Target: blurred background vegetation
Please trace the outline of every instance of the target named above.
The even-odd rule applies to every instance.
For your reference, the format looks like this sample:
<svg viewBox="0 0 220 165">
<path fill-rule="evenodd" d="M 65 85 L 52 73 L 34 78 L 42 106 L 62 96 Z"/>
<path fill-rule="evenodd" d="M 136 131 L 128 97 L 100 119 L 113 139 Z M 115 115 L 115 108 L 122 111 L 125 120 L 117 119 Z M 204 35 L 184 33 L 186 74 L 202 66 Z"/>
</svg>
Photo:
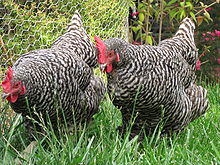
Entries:
<svg viewBox="0 0 220 165">
<path fill-rule="evenodd" d="M 101 38 L 116 37 L 126 38 L 127 34 L 127 30 L 126 26 L 128 26 L 127 17 L 129 13 L 128 1 L 120 0 L 112 0 L 110 5 L 108 0 L 97 0 L 93 1 L 75 0 L 25 0 L 4 0 L 0 2 L 0 55 L 0 63 L 2 68 L 5 68 L 5 65 L 12 65 L 15 60 L 22 54 L 31 50 L 38 49 L 48 48 L 54 40 L 64 33 L 66 26 L 70 21 L 75 10 L 79 10 L 85 27 L 88 33 L 93 38 L 95 34 L 101 37 Z"/>
<path fill-rule="evenodd" d="M 131 4 L 129 24 L 130 24 L 130 34 L 129 38 L 131 43 L 138 44 L 145 44 L 156 45 L 160 41 L 167 38 L 172 37 L 179 25 L 182 19 L 187 16 L 192 18 L 197 24 L 195 32 L 195 40 L 197 47 L 199 50 L 199 59 L 197 62 L 197 73 L 199 82 L 203 81 L 214 84 L 218 83 L 220 79 L 220 19 L 219 15 L 220 7 L 219 0 L 208 0 L 204 1 L 194 0 L 171 0 L 167 1 L 161 0 L 136 0 Z"/>
</svg>

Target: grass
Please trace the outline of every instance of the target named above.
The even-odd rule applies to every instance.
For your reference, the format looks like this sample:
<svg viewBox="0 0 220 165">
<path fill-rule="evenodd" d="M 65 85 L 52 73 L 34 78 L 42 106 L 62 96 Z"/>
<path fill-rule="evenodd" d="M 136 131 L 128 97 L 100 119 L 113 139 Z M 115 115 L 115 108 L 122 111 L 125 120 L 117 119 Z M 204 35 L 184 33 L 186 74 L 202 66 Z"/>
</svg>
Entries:
<svg viewBox="0 0 220 165">
<path fill-rule="evenodd" d="M 186 129 L 180 134 L 171 138 L 173 139 L 167 138 L 160 139 L 156 137 L 146 137 L 144 141 L 140 143 L 136 138 L 130 141 L 128 140 L 128 136 L 120 137 L 116 129 L 121 122 L 121 118 L 119 110 L 114 107 L 110 101 L 106 101 L 102 103 L 99 113 L 94 116 L 94 120 L 87 128 L 83 128 L 76 133 L 68 134 L 64 134 L 59 138 L 55 137 L 52 130 L 45 139 L 39 140 L 38 145 L 23 164 L 49 164 L 53 165 L 66 164 L 70 165 L 81 164 L 96 164 L 100 165 L 105 164 L 122 164 L 131 165 L 161 164 L 165 165 L 188 164 L 220 164 L 220 104 L 219 100 L 220 96 L 219 90 L 219 86 L 207 86 L 210 105 L 208 113 L 188 125 Z M 0 136 L 0 164 L 13 164 L 16 157 L 30 142 L 27 137 L 23 125 L 17 126 L 21 121 L 20 115 L 17 115 L 8 119 L 9 107 L 7 104 L 3 104 L 3 111 L 0 116 L 0 127 L 1 131 Z M 47 139 L 47 145 L 43 142 Z"/>
</svg>

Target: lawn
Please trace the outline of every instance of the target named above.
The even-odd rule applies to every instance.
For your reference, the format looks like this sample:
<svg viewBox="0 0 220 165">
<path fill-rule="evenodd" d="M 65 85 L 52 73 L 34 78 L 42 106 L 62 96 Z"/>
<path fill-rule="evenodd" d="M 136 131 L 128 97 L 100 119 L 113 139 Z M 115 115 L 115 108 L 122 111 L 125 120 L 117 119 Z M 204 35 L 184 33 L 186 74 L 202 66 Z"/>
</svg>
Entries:
<svg viewBox="0 0 220 165">
<path fill-rule="evenodd" d="M 171 164 L 177 165 L 184 164 L 220 164 L 220 104 L 219 100 L 220 96 L 219 85 L 213 86 L 207 86 L 210 105 L 209 111 L 203 116 L 189 124 L 182 133 L 171 138 L 165 138 L 161 139 L 156 136 L 152 137 L 146 137 L 143 142 L 138 142 L 137 137 L 129 141 L 128 136 L 121 137 L 116 130 L 117 126 L 121 124 L 121 118 L 119 110 L 115 108 L 109 100 L 103 102 L 100 108 L 100 112 L 94 116 L 94 121 L 86 128 L 76 131 L 72 130 L 72 133 L 63 133 L 61 137 L 57 138 L 51 130 L 46 138 L 38 141 L 38 145 L 23 163 L 24 164 L 49 164 L 53 165 L 60 164 L 69 164 L 73 165 L 78 164 L 99 164 L 97 165 L 113 164 L 117 165 L 122 164 L 132 164 L 136 165 L 141 164 L 164 164 L 162 165 Z M 22 121 L 20 115 L 14 116 L 10 110 L 9 105 L 1 102 L 0 127 L 1 131 L 0 140 L 0 164 L 14 164 L 14 161 L 18 154 L 20 152 L 30 143 L 24 130 L 23 124 L 19 125 Z"/>
</svg>

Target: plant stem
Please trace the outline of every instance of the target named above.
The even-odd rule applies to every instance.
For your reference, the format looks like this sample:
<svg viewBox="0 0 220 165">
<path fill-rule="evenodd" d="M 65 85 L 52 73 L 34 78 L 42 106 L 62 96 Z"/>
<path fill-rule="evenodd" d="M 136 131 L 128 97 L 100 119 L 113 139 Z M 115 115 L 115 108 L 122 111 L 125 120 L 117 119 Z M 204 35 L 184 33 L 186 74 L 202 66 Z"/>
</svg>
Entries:
<svg viewBox="0 0 220 165">
<path fill-rule="evenodd" d="M 146 44 L 148 44 L 148 40 L 147 39 L 149 32 L 149 19 L 150 5 L 149 6 L 150 1 L 149 0 L 145 0 L 146 4 L 148 5 L 147 10 L 146 14 L 145 12 L 146 24 Z"/>
<path fill-rule="evenodd" d="M 203 9 L 199 10 L 195 15 L 197 15 L 206 9 L 212 6 L 217 3 L 216 1 L 212 3 Z"/>
<path fill-rule="evenodd" d="M 160 19 L 159 32 L 159 37 L 158 41 L 159 39 L 158 44 L 161 40 L 162 31 L 163 17 L 163 10 L 164 6 L 163 3 L 164 5 L 163 0 L 160 0 Z"/>
</svg>

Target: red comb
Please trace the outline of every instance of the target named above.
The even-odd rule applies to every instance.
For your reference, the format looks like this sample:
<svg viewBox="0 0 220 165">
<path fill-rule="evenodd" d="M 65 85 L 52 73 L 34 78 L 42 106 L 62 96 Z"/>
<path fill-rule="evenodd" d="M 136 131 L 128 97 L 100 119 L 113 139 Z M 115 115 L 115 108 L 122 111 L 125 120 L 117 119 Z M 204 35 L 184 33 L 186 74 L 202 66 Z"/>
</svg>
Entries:
<svg viewBox="0 0 220 165">
<path fill-rule="evenodd" d="M 3 88 L 3 92 L 7 93 L 10 88 L 11 85 L 10 82 L 12 80 L 13 74 L 12 68 L 9 66 L 6 72 L 7 73 L 6 78 L 2 83 L 3 84 L 1 84 Z"/>
<path fill-rule="evenodd" d="M 12 80 L 13 75 L 13 71 L 11 67 L 9 66 L 6 72 L 7 74 L 6 80 L 8 77 L 8 80 Z"/>
<path fill-rule="evenodd" d="M 99 51 L 98 62 L 102 64 L 105 63 L 106 59 L 106 45 L 104 43 L 99 37 L 95 36 L 94 38 L 96 42 L 96 47 L 98 50 Z"/>
</svg>

